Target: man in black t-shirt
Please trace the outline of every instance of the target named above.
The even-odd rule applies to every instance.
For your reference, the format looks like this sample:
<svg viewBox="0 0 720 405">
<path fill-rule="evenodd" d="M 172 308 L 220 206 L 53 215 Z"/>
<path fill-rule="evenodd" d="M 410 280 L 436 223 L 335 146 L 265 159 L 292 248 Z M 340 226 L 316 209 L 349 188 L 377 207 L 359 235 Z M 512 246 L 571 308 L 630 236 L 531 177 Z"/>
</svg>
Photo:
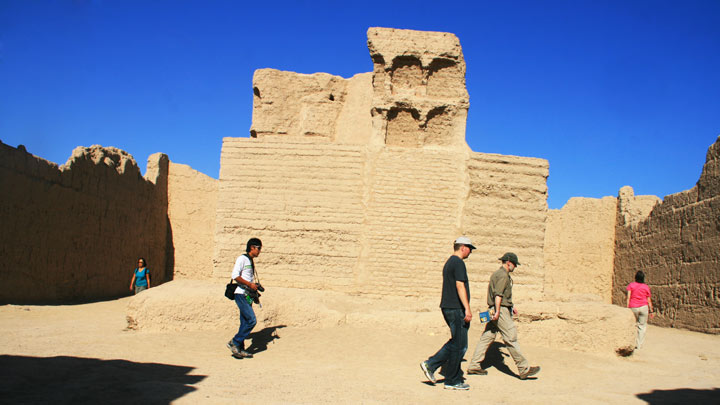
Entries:
<svg viewBox="0 0 720 405">
<path fill-rule="evenodd" d="M 421 363 L 421 367 L 426 377 L 433 383 L 437 382 L 433 374 L 438 368 L 443 367 L 442 373 L 445 377 L 444 389 L 468 390 L 470 385 L 463 383 L 463 374 L 460 365 L 467 348 L 468 331 L 472 315 L 469 304 L 470 299 L 469 284 L 466 267 L 464 261 L 475 248 L 469 238 L 462 236 L 454 241 L 454 253 L 446 262 L 443 269 L 443 280 L 441 301 L 440 305 L 444 318 L 450 329 L 451 337 L 436 354 Z"/>
</svg>

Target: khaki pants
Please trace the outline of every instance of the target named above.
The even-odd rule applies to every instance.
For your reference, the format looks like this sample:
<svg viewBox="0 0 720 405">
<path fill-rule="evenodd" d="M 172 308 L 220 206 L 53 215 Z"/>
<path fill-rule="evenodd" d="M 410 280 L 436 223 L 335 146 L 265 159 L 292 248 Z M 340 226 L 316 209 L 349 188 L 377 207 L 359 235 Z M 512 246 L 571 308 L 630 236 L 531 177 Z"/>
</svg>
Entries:
<svg viewBox="0 0 720 405">
<path fill-rule="evenodd" d="M 636 342 L 636 348 L 639 349 L 643 346 L 646 331 L 646 327 L 649 313 L 647 304 L 645 306 L 633 308 L 630 308 L 634 314 L 636 318 L 637 333 Z"/>
<path fill-rule="evenodd" d="M 504 342 L 517 366 L 518 370 L 520 374 L 526 371 L 529 367 L 528 362 L 522 353 L 518 344 L 517 329 L 512 319 L 512 315 L 509 307 L 500 307 L 500 315 L 497 321 L 491 321 L 486 325 L 485 330 L 481 336 L 478 343 L 472 359 L 467 369 L 481 369 L 480 363 L 484 360 L 487 349 L 495 339 L 498 332 L 500 333 Z"/>
</svg>

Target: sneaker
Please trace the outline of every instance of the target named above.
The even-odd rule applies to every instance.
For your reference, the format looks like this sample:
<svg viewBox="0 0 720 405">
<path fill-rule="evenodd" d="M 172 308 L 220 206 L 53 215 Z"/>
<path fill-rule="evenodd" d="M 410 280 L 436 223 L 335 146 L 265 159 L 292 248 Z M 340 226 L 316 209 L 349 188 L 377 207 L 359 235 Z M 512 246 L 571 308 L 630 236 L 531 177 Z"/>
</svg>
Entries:
<svg viewBox="0 0 720 405">
<path fill-rule="evenodd" d="M 234 357 L 239 358 L 253 358 L 253 355 L 250 353 L 244 350 L 240 350 L 238 354 L 236 355 L 234 355 Z"/>
<path fill-rule="evenodd" d="M 232 340 L 227 343 L 227 346 L 231 351 L 233 355 L 238 355 L 240 351 L 233 341 Z"/>
<path fill-rule="evenodd" d="M 487 375 L 488 373 L 485 369 L 479 368 L 471 368 L 467 370 L 467 374 L 470 375 Z"/>
<path fill-rule="evenodd" d="M 430 371 L 425 360 L 424 362 L 421 362 L 420 366 L 425 375 L 428 380 L 434 384 L 435 382 L 436 384 L 436 379 L 433 372 Z"/>
<path fill-rule="evenodd" d="M 470 388 L 470 386 L 468 384 L 464 383 L 460 382 L 462 383 L 458 383 L 453 385 L 444 384 L 444 389 L 455 390 L 469 390 Z"/>
<path fill-rule="evenodd" d="M 523 380 L 527 379 L 528 377 L 536 375 L 540 370 L 540 366 L 533 366 L 528 368 L 525 372 L 521 373 L 519 376 L 520 379 Z"/>
</svg>

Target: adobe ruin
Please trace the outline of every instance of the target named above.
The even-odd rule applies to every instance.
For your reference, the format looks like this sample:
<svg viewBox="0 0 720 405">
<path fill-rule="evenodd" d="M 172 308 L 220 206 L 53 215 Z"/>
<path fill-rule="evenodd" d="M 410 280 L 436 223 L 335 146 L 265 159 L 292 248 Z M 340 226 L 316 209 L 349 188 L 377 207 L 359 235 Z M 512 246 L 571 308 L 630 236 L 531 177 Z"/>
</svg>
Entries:
<svg viewBox="0 0 720 405">
<path fill-rule="evenodd" d="M 720 295 L 718 237 L 720 233 L 718 155 L 720 139 L 711 147 L 697 187 L 660 199 L 653 196 L 634 196 L 631 188 L 622 188 L 617 197 L 571 199 L 560 211 L 546 209 L 548 162 L 543 159 L 481 153 L 470 150 L 464 138 L 469 99 L 464 82 L 465 64 L 459 41 L 453 34 L 374 28 L 368 30 L 368 46 L 374 70 L 346 79 L 324 73 L 309 75 L 266 69 L 257 70 L 253 79 L 254 106 L 251 138 L 224 138 L 219 181 L 157 155 L 152 155 L 144 178 L 127 152 L 97 146 L 76 149 L 68 163 L 60 167 L 15 148 L 0 144 L 0 184 L 6 195 L 0 205 L 0 218 L 4 226 L 0 297 L 3 302 L 61 301 L 110 298 L 127 293 L 132 259 L 145 255 L 158 282 L 174 279 L 196 284 L 171 283 L 136 299 L 129 315 L 169 328 L 151 314 L 183 320 L 182 328 L 205 324 L 208 314 L 226 304 L 214 291 L 226 280 L 233 262 L 250 236 L 260 237 L 266 246 L 258 263 L 264 281 L 282 301 L 284 289 L 301 288 L 369 300 L 400 296 L 418 304 L 408 309 L 423 327 L 438 292 L 438 274 L 457 235 L 468 234 L 479 248 L 468 260 L 474 302 L 483 301 L 486 282 L 502 252 L 515 251 L 523 264 L 515 276 L 517 294 L 529 310 L 520 321 L 523 332 L 540 340 L 589 343 L 583 329 L 630 324 L 621 311 L 623 290 L 639 260 L 656 295 L 657 323 L 720 334 Z M 294 309 L 302 308 L 333 324 L 389 315 L 354 312 L 340 297 L 309 308 L 295 301 L 292 308 L 270 308 L 267 316 L 299 316 Z M 165 291 L 176 288 L 201 305 L 178 306 Z M 557 338 L 559 323 L 569 327 Z M 606 339 L 615 343 L 625 337 L 611 336 Z"/>
</svg>

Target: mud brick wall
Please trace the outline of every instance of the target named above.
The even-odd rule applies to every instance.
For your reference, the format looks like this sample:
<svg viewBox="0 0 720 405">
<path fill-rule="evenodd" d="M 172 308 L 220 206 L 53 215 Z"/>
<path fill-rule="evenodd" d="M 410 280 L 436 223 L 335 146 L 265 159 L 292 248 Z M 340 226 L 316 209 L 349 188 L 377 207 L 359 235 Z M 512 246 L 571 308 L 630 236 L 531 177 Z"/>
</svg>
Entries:
<svg viewBox="0 0 720 405">
<path fill-rule="evenodd" d="M 363 243 L 362 256 L 358 258 L 357 291 L 368 294 L 377 293 L 411 296 L 428 295 L 435 296 L 442 281 L 442 266 L 453 251 L 452 244 L 459 233 L 462 208 L 466 195 L 466 174 L 465 163 L 466 155 L 451 152 L 388 147 L 368 157 L 366 184 L 367 203 L 364 214 Z"/>
<path fill-rule="evenodd" d="M 27 153 L 23 148 L 17 149 L 0 143 L 0 222 L 2 226 L 0 245 L 0 302 L 59 302 L 98 299 L 127 295 L 131 277 L 139 256 L 146 257 L 154 285 L 170 278 L 167 258 L 172 256 L 172 245 L 167 232 L 167 156 L 158 153 L 149 158 L 146 178 L 142 177 L 136 164 L 130 155 L 118 149 L 95 146 L 87 148 L 78 147 L 65 165 L 60 166 Z"/>
<path fill-rule="evenodd" d="M 500 265 L 498 258 L 510 251 L 517 254 L 521 265 L 513 274 L 514 295 L 528 299 L 541 299 L 544 274 L 543 251 L 547 210 L 547 179 L 549 167 L 547 160 L 542 159 L 479 153 L 472 153 L 468 163 L 468 194 L 465 200 L 462 218 L 462 233 L 469 235 L 478 249 L 470 257 L 468 265 L 474 267 L 471 271 L 471 282 L 478 286 L 476 296 L 484 302 L 487 294 L 487 280 Z"/>
<path fill-rule="evenodd" d="M 326 143 L 318 144 L 300 139 L 268 139 L 224 138 L 222 151 L 215 233 L 214 276 L 229 278 L 236 257 L 245 252 L 247 239 L 258 236 L 263 242 L 263 251 L 256 263 L 261 282 L 290 287 L 325 289 L 346 291 L 353 283 L 355 265 L 362 248 L 361 239 L 363 220 L 365 155 L 360 147 Z"/>
<path fill-rule="evenodd" d="M 542 289 L 542 252 L 544 229 L 547 162 L 541 159 L 506 157 L 452 150 L 423 150 L 392 147 L 378 149 L 362 146 L 325 143 L 299 139 L 258 139 L 224 138 L 218 199 L 214 276 L 228 279 L 235 258 L 244 252 L 246 240 L 254 236 L 263 239 L 264 249 L 257 263 L 262 281 L 268 285 L 329 290 L 363 294 L 419 296 L 438 292 L 443 264 L 452 253 L 452 241 L 463 232 L 472 237 L 479 249 L 467 260 L 474 296 L 484 301 L 487 279 L 499 265 L 497 258 L 509 249 L 517 252 L 523 260 L 523 270 L 516 273 L 517 288 L 528 298 L 539 297 Z M 512 198 L 501 196 L 514 193 Z"/>
<path fill-rule="evenodd" d="M 170 162 L 168 180 L 168 211 L 174 248 L 174 279 L 205 279 L 212 278 L 214 243 L 215 212 L 216 210 L 218 181 L 195 170 L 186 165 Z"/>
<path fill-rule="evenodd" d="M 544 254 L 545 270 L 544 293 L 546 299 L 563 301 L 572 296 L 584 296 L 589 299 L 594 299 L 608 304 L 612 302 L 611 292 L 614 268 L 615 228 L 617 201 L 616 197 L 605 197 L 601 199 L 587 198 L 571 198 L 561 210 L 549 210 L 545 239 Z"/>
<path fill-rule="evenodd" d="M 625 306 L 625 286 L 634 279 L 635 271 L 642 270 L 646 275 L 646 280 L 653 294 L 653 302 L 657 312 L 654 324 L 677 327 L 711 333 L 720 333 L 720 139 L 709 148 L 701 176 L 696 186 L 689 190 L 668 196 L 643 220 L 629 225 L 619 210 L 616 236 L 615 269 L 613 284 L 613 303 Z M 621 195 L 619 205 L 631 203 L 633 195 Z"/>
</svg>

